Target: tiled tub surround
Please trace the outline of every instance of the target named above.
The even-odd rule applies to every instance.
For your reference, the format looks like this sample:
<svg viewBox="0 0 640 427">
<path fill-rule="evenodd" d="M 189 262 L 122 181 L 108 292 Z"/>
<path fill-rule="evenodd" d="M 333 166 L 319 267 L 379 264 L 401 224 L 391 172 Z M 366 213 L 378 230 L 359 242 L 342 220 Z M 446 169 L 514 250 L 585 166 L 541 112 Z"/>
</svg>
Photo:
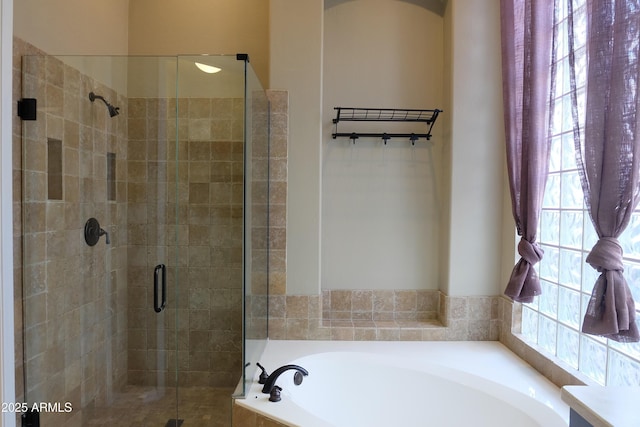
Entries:
<svg viewBox="0 0 640 427">
<path fill-rule="evenodd" d="M 486 297 L 449 297 L 438 291 L 426 291 L 427 293 L 436 292 L 438 296 L 438 316 L 437 320 L 417 321 L 396 320 L 392 321 L 333 320 L 322 320 L 321 296 L 297 296 L 275 297 L 277 306 L 273 303 L 270 310 L 272 316 L 279 314 L 280 318 L 270 319 L 270 339 L 305 340 L 319 340 L 352 341 L 425 341 L 442 340 L 453 341 L 488 340 L 493 341 L 498 340 L 505 346 L 559 388 L 565 385 L 578 385 L 589 383 L 584 378 L 574 375 L 575 371 L 559 362 L 554 357 L 528 345 L 519 337 L 520 327 L 521 305 L 502 296 Z M 233 427 L 269 426 L 274 427 L 284 427 L 289 425 L 278 421 L 254 409 L 235 403 L 233 407 Z M 482 338 L 482 334 L 489 334 L 489 338 Z M 308 349 L 310 345 L 304 345 L 300 348 Z M 359 294 L 363 291 L 352 291 Z"/>
<path fill-rule="evenodd" d="M 381 291 L 390 298 L 397 292 L 406 298 L 406 292 L 415 293 L 417 314 L 418 300 L 433 302 L 437 294 L 436 318 L 419 320 L 367 320 L 343 318 L 336 320 L 330 318 L 330 311 L 323 311 L 322 300 L 328 298 L 326 290 L 322 297 L 313 295 L 270 296 L 269 338 L 273 339 L 300 340 L 393 341 L 499 341 L 558 386 L 588 384 L 589 380 L 553 356 L 547 354 L 541 349 L 530 345 L 520 337 L 521 304 L 513 302 L 504 296 L 481 297 L 450 297 L 439 291 L 390 291 Z M 364 295 L 362 290 L 343 291 L 335 295 Z M 356 317 L 361 317 L 360 311 L 356 310 Z M 378 291 L 369 291 L 374 295 Z"/>
<path fill-rule="evenodd" d="M 540 372 L 557 386 L 588 384 L 589 380 L 580 375 L 571 368 L 539 348 L 535 348 L 524 342 L 520 336 L 521 305 L 503 296 L 492 296 L 450 297 L 439 291 L 383 291 L 342 290 L 338 291 L 324 291 L 323 296 L 270 296 L 269 335 L 271 339 L 284 340 L 344 340 L 367 341 L 428 341 L 435 340 L 458 341 L 499 341 Z M 408 295 L 415 296 L 416 320 L 405 320 L 408 310 L 396 311 L 402 313 L 393 320 L 373 320 L 374 315 L 372 310 L 372 320 L 362 320 L 362 307 L 368 303 L 360 301 L 354 304 L 354 299 L 365 297 L 365 302 L 371 297 L 375 301 L 376 295 L 388 297 L 387 306 L 398 303 L 397 308 L 406 308 L 409 300 Z M 323 302 L 331 303 L 331 297 L 338 297 L 342 308 L 339 312 L 340 319 L 331 319 L 331 310 L 324 310 Z M 351 294 L 351 311 L 358 314 L 347 317 L 345 308 Z M 418 312 L 433 313 L 434 308 L 436 315 L 430 314 L 420 319 Z"/>
<path fill-rule="evenodd" d="M 499 297 L 449 297 L 438 291 L 430 290 L 331 290 L 323 292 L 322 296 L 305 296 L 280 295 L 270 296 L 269 321 L 269 335 L 271 339 L 354 340 L 399 340 L 403 341 L 442 340 L 497 340 L 500 332 L 499 309 Z"/>
</svg>

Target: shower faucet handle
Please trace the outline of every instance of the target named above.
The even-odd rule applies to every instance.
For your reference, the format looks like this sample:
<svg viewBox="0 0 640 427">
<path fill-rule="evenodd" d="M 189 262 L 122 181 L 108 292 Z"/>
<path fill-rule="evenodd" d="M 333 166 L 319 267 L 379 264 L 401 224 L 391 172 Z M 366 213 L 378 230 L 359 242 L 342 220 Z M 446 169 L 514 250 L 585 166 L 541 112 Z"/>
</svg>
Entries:
<svg viewBox="0 0 640 427">
<path fill-rule="evenodd" d="M 110 244 L 111 243 L 110 240 L 109 233 L 103 229 L 101 227 L 99 231 L 99 236 L 105 235 L 105 242 L 106 244 Z"/>
<path fill-rule="evenodd" d="M 110 244 L 110 238 L 108 232 L 101 228 L 99 223 L 96 218 L 90 218 L 85 224 L 84 230 L 84 234 L 85 242 L 90 246 L 96 245 L 100 237 L 104 235 L 106 244 Z"/>
</svg>

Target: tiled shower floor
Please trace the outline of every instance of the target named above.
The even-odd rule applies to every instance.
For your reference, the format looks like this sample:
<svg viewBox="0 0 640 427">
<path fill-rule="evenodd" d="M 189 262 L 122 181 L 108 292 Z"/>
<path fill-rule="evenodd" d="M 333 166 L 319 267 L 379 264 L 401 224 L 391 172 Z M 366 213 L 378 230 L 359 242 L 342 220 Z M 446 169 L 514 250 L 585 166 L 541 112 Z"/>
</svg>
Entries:
<svg viewBox="0 0 640 427">
<path fill-rule="evenodd" d="M 84 410 L 82 416 L 82 426 L 138 427 L 229 427 L 231 423 L 231 396 L 234 390 L 229 388 L 193 387 L 180 389 L 178 393 L 178 410 L 176 414 L 176 389 L 167 387 L 161 397 L 153 388 L 137 386 L 128 386 L 115 397 L 112 405 L 108 407 Z M 181 424 L 175 424 L 168 421 L 177 419 L 185 421 Z"/>
</svg>

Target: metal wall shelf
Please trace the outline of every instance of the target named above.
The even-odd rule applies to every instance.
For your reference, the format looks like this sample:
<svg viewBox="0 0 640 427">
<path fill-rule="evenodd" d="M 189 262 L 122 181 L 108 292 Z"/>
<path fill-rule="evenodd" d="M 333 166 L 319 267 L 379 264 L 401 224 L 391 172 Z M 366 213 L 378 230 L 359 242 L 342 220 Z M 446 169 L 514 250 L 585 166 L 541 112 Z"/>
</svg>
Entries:
<svg viewBox="0 0 640 427">
<path fill-rule="evenodd" d="M 336 113 L 336 117 L 332 120 L 335 126 L 335 131 L 332 135 L 333 139 L 340 137 L 348 137 L 354 141 L 361 137 L 373 137 L 382 138 L 386 144 L 387 140 L 393 138 L 408 138 L 413 143 L 421 138 L 431 140 L 431 132 L 438 115 L 443 110 L 435 109 L 428 110 L 422 109 L 392 109 L 370 108 L 335 107 Z M 413 122 L 424 123 L 427 128 L 427 133 L 397 133 L 343 132 L 338 132 L 338 123 L 342 121 L 363 122 Z"/>
</svg>

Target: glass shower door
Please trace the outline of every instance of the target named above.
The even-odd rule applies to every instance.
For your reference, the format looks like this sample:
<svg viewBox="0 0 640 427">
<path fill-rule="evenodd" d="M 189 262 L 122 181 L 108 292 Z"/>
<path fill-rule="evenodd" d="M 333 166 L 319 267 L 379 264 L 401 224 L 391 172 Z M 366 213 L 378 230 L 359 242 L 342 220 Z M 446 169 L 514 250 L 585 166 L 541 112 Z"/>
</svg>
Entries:
<svg viewBox="0 0 640 427">
<path fill-rule="evenodd" d="M 23 97 L 37 100 L 36 119 L 22 121 L 22 276 L 24 401 L 30 410 L 24 422 L 48 426 L 122 425 L 161 426 L 177 424 L 177 308 L 178 271 L 174 247 L 178 240 L 177 213 L 169 199 L 177 198 L 175 172 L 175 58 L 25 56 L 23 60 Z M 140 81 L 143 74 L 144 86 L 133 90 L 130 83 Z"/>
<path fill-rule="evenodd" d="M 183 237 L 179 226 L 182 214 L 176 210 L 176 201 L 181 197 L 178 185 L 176 138 L 176 57 L 129 57 L 126 71 L 127 91 L 126 198 L 127 256 L 123 262 L 127 267 L 127 371 L 120 395 L 125 420 L 133 421 L 133 425 L 178 427 L 184 419 L 178 412 L 178 356 L 179 340 L 178 319 L 183 278 L 180 271 L 177 246 Z M 107 409 L 113 412 L 113 404 Z"/>
</svg>

